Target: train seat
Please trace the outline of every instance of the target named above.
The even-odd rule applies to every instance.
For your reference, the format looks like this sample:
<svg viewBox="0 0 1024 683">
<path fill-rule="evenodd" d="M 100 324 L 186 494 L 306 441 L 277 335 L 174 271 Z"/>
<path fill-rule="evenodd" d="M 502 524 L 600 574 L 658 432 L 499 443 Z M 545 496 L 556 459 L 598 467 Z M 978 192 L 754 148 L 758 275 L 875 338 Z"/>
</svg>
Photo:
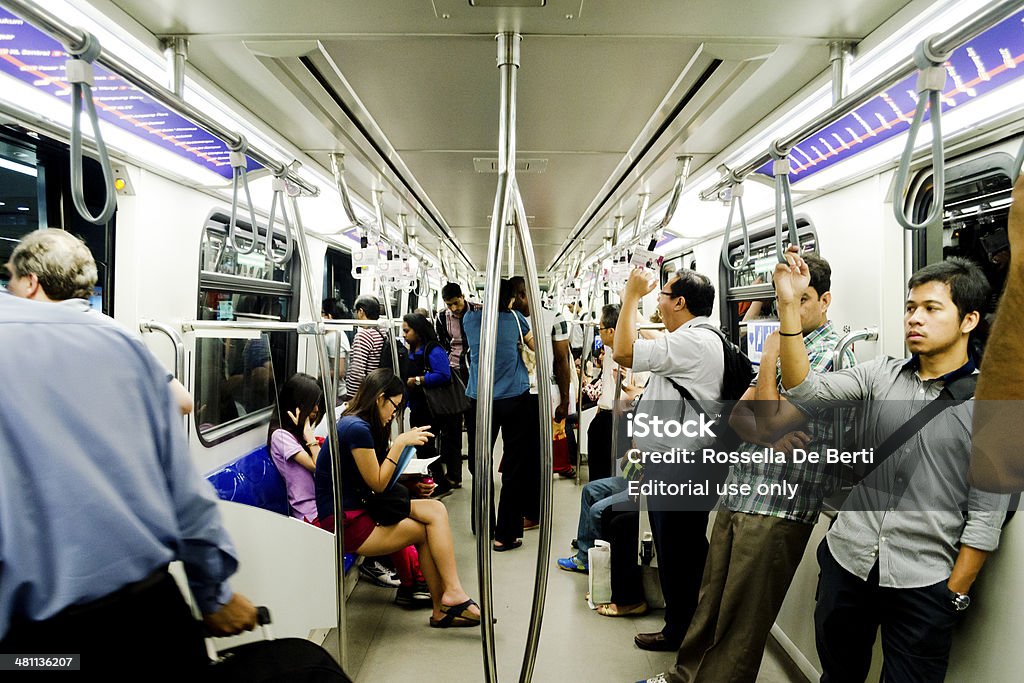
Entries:
<svg viewBox="0 0 1024 683">
<path fill-rule="evenodd" d="M 289 505 L 284 481 L 271 459 L 267 446 L 263 445 L 237 459 L 216 469 L 205 476 L 212 485 L 220 499 L 260 508 L 288 516 L 289 512 Z M 346 553 L 344 559 L 344 570 L 346 575 L 358 559 L 356 555 Z"/>
</svg>

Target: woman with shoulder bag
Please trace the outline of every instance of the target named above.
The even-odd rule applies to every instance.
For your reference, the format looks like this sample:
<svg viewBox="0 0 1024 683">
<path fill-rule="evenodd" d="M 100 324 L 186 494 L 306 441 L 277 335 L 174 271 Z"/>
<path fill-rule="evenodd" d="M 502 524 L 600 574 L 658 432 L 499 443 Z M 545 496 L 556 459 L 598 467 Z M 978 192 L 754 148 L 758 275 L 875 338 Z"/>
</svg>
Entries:
<svg viewBox="0 0 1024 683">
<path fill-rule="evenodd" d="M 432 425 L 442 427 L 441 422 L 449 418 L 433 415 L 429 407 L 426 395 L 427 389 L 451 383 L 452 377 L 447 354 L 437 341 L 437 336 L 432 324 L 422 315 L 413 313 L 403 316 L 402 332 L 409 349 L 405 370 L 406 393 L 410 410 L 409 425 L 416 427 Z M 438 487 L 431 497 L 438 499 L 451 494 L 452 486 L 445 472 L 445 465 L 438 458 L 431 466 L 431 474 Z M 431 437 L 416 451 L 417 458 L 433 458 L 438 455 L 435 438 Z"/>
<path fill-rule="evenodd" d="M 452 537 L 446 508 L 437 500 L 398 500 L 392 493 L 405 490 L 399 483 L 389 489 L 403 451 L 407 446 L 422 447 L 432 435 L 427 427 L 417 427 L 400 435 L 390 444 L 388 426 L 401 407 L 404 397 L 404 384 L 390 369 L 382 368 L 369 373 L 337 422 L 344 511 L 342 517 L 345 551 L 370 556 L 388 554 L 412 544 L 418 549 L 420 566 L 428 585 L 433 604 L 430 626 L 441 628 L 480 625 L 480 610 L 463 589 L 457 571 Z M 316 471 L 316 498 L 322 526 L 327 529 L 334 529 L 334 494 L 330 459 L 319 458 Z M 400 508 L 408 506 L 404 517 Z"/>
<path fill-rule="evenodd" d="M 493 383 L 492 449 L 500 430 L 503 443 L 503 457 L 499 470 L 502 476 L 502 485 L 496 519 L 489 524 L 493 532 L 493 549 L 498 553 L 521 547 L 524 528 L 524 513 L 540 509 L 540 446 L 539 423 L 535 400 L 531 400 L 529 375 L 520 354 L 521 346 L 533 350 L 534 340 L 529 323 L 520 313 L 509 309 L 514 293 L 510 281 L 502 280 L 500 284 L 498 323 L 494 343 L 496 347 L 494 372 L 488 375 Z M 475 401 L 480 378 L 480 350 L 482 311 L 469 311 L 464 315 L 463 322 L 470 353 L 470 369 L 467 395 Z"/>
</svg>

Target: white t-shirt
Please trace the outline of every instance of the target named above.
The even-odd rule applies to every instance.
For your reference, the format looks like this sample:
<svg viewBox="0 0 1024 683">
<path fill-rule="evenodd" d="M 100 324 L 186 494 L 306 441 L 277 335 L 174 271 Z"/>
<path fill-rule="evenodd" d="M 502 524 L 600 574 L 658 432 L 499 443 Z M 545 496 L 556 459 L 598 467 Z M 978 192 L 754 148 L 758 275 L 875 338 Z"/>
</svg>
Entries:
<svg viewBox="0 0 1024 683">
<path fill-rule="evenodd" d="M 568 324 L 564 315 L 547 308 L 542 307 L 535 313 L 531 312 L 531 321 L 534 315 L 538 315 L 541 327 L 535 327 L 535 329 L 550 329 L 552 343 L 569 340 L 570 334 Z M 574 364 L 570 361 L 570 384 L 569 413 L 575 413 L 576 397 L 578 382 L 578 377 L 575 372 Z M 560 403 L 561 397 L 553 367 L 549 373 L 552 390 L 552 411 Z M 535 395 L 539 394 L 535 375 L 531 374 L 530 380 L 531 384 L 530 393 Z"/>
</svg>

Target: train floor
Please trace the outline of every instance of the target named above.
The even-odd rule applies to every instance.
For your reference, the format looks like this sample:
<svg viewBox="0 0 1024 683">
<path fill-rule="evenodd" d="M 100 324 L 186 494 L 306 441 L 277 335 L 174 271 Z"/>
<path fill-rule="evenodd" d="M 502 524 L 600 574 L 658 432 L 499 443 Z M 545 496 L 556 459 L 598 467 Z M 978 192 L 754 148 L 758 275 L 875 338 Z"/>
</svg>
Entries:
<svg viewBox="0 0 1024 683">
<path fill-rule="evenodd" d="M 634 646 L 633 638 L 636 633 L 660 630 L 663 623 L 660 609 L 641 617 L 606 618 L 589 609 L 584 599 L 587 588 L 587 575 L 563 572 L 554 565 L 556 558 L 568 555 L 576 531 L 580 489 L 574 481 L 557 478 L 553 482 L 553 523 L 548 590 L 533 680 L 540 682 L 586 680 L 601 683 L 630 683 L 663 672 L 674 660 L 675 653 L 646 652 Z M 395 590 L 381 588 L 361 579 L 348 600 L 348 671 L 357 683 L 384 681 L 442 681 L 446 683 L 478 683 L 483 680 L 481 636 L 477 629 L 431 629 L 428 624 L 429 610 L 407 610 L 393 604 Z M 497 673 L 500 681 L 518 680 L 524 654 L 531 608 L 540 531 L 527 531 L 522 548 L 492 555 Z M 463 474 L 466 486 L 445 499 L 452 525 L 460 577 L 468 594 L 478 597 L 474 536 L 470 532 L 471 480 L 468 471 Z M 771 639 L 759 673 L 758 683 L 804 683 L 804 679 Z M 324 645 L 330 649 L 335 640 L 332 632 Z"/>
</svg>

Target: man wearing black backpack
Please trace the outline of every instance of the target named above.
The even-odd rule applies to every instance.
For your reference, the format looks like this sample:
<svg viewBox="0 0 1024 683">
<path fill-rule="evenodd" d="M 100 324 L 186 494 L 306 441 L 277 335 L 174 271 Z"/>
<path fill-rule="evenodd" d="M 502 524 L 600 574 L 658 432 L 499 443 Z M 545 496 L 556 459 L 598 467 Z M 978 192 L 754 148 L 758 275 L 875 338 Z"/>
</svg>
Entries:
<svg viewBox="0 0 1024 683">
<path fill-rule="evenodd" d="M 708 681 L 714 682 L 755 683 L 770 630 L 778 614 L 824 501 L 838 485 L 834 466 L 784 463 L 745 463 L 731 466 L 728 483 L 738 487 L 723 497 L 716 515 L 696 613 L 685 637 L 674 667 L 663 676 L 668 683 Z M 765 342 L 758 376 L 731 411 L 730 423 L 745 443 L 736 450 L 754 452 L 769 446 L 788 454 L 794 448 L 821 449 L 831 444 L 832 412 L 809 416 L 780 397 L 778 379 L 779 335 L 775 332 Z M 804 254 L 811 280 L 800 296 L 801 338 L 816 372 L 831 372 L 839 335 L 827 316 L 831 298 L 831 268 L 826 260 L 814 254 Z M 783 481 L 795 486 L 795 495 L 776 494 L 771 486 Z M 845 366 L 853 366 L 853 354 L 847 351 Z"/>
<path fill-rule="evenodd" d="M 693 271 L 683 269 L 669 280 L 658 294 L 658 309 L 667 333 L 659 338 L 650 340 L 636 339 L 638 307 L 642 297 L 654 290 L 658 280 L 655 275 L 642 269 L 635 269 L 621 294 L 622 306 L 614 338 L 614 360 L 621 366 L 652 375 L 635 414 L 666 414 L 686 420 L 697 420 L 696 405 L 711 406 L 721 403 L 725 364 L 722 337 L 708 317 L 712 312 L 715 290 L 708 278 Z M 649 516 L 653 533 L 663 594 L 665 599 L 665 625 L 661 632 L 637 634 L 633 642 L 644 650 L 671 651 L 679 648 L 695 610 L 708 546 L 706 533 L 709 509 L 695 510 L 684 502 L 650 499 Z M 644 438 L 634 437 L 636 448 L 646 451 L 669 451 L 675 447 L 699 452 L 708 442 L 706 437 L 669 437 L 650 435 Z M 684 402 L 676 386 L 682 387 L 694 398 Z"/>
<path fill-rule="evenodd" d="M 970 338 L 988 301 L 989 286 L 983 272 L 972 262 L 956 258 L 924 267 L 910 278 L 904 318 L 904 332 L 911 359 L 884 358 L 834 373 L 820 375 L 809 368 L 807 353 L 799 338 L 799 294 L 809 283 L 808 266 L 794 251 L 774 272 L 780 319 L 782 384 L 793 403 L 815 399 L 862 402 L 863 443 L 876 443 L 871 473 L 853 490 L 817 552 L 820 568 L 815 624 L 817 648 L 823 671 L 822 682 L 864 681 L 871 664 L 873 643 L 880 625 L 884 660 L 882 676 L 889 683 L 944 680 L 954 627 L 970 604 L 970 589 L 989 553 L 997 548 L 1010 497 L 981 491 L 968 484 L 973 386 L 978 370 L 968 352 Z"/>
</svg>

